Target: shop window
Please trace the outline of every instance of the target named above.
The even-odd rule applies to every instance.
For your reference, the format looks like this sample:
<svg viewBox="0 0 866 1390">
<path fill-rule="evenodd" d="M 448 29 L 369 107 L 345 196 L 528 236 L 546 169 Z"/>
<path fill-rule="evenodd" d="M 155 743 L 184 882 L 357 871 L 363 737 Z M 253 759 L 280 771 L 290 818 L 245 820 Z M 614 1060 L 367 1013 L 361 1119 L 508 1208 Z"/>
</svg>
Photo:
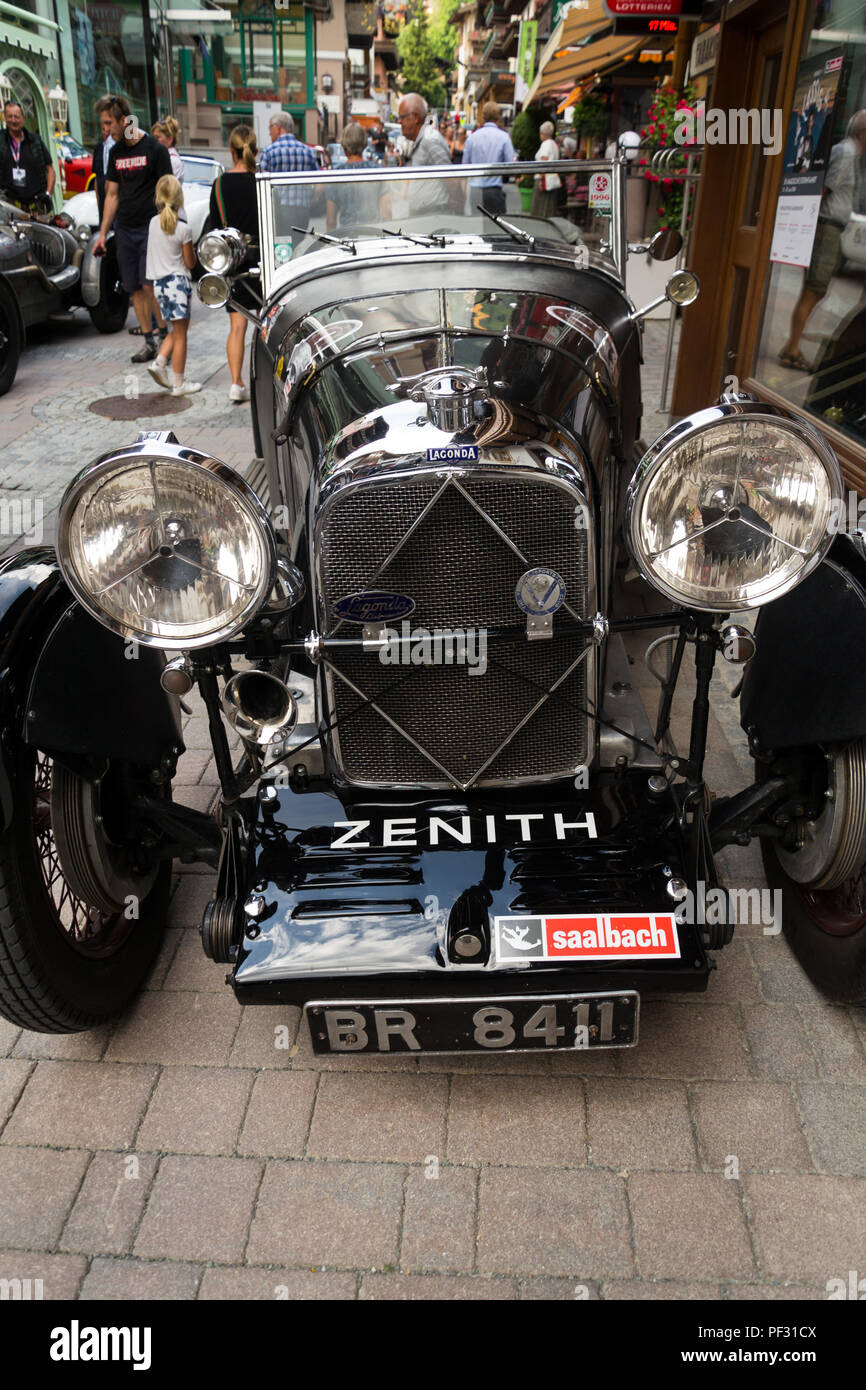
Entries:
<svg viewBox="0 0 866 1390">
<path fill-rule="evenodd" d="M 787 128 L 782 181 L 775 216 L 772 253 L 753 374 L 760 383 L 806 413 L 861 442 L 866 441 L 866 0 L 820 0 L 814 5 L 797 74 L 793 112 Z M 756 207 L 759 190 L 749 199 Z"/>
</svg>

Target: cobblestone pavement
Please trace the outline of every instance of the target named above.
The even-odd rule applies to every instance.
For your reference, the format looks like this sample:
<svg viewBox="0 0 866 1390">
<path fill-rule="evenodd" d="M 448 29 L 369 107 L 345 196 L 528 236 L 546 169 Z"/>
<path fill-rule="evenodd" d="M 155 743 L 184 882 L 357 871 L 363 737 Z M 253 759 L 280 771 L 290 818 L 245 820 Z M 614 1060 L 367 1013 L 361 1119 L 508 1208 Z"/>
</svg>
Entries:
<svg viewBox="0 0 866 1390">
<path fill-rule="evenodd" d="M 316 1058 L 296 1008 L 239 1008 L 223 982 L 225 969 L 204 959 L 196 929 L 214 879 L 193 867 L 178 874 L 164 948 L 142 997 L 117 1026 L 77 1036 L 38 1036 L 0 1022 L 0 1278 L 41 1278 L 50 1298 L 603 1299 L 778 1299 L 826 1297 L 826 1280 L 866 1268 L 866 1022 L 862 1011 L 830 1006 L 811 988 L 782 939 L 745 926 L 722 954 L 706 995 L 645 1002 L 640 1045 L 628 1053 L 421 1058 Z M 0 405 L 3 497 L 29 491 L 44 499 L 46 524 L 70 476 L 92 456 L 133 437 L 135 426 L 98 419 L 85 408 L 96 395 L 122 394 L 134 373 L 148 392 L 146 373 L 125 364 L 135 338 L 101 338 L 84 325 L 55 330 L 26 351 L 14 390 Z M 229 407 L 222 348 L 226 316 L 195 309 L 189 369 L 206 387 L 177 421 L 182 438 L 241 466 L 250 460 L 249 406 Z M 752 775 L 729 693 L 736 675 L 721 671 L 711 718 L 709 779 L 720 794 L 737 789 Z M 198 707 L 188 720 L 175 797 L 203 810 L 214 801 L 215 783 L 206 730 Z M 741 888 L 764 884 L 759 855 L 751 849 L 725 853 L 727 878 Z M 663 328 L 647 327 L 649 373 L 658 374 Z M 681 739 L 691 710 L 687 687 L 678 700 L 675 730 Z M 648 411 L 644 435 L 651 440 L 664 421 Z M 641 690 L 653 684 L 638 660 L 632 670 Z"/>
</svg>

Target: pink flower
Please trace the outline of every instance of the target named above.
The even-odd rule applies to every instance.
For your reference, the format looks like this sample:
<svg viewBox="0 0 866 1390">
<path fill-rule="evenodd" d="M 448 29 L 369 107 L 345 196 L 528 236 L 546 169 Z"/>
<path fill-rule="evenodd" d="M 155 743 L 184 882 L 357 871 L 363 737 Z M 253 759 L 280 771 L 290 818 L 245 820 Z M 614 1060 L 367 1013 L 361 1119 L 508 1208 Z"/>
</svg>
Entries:
<svg viewBox="0 0 866 1390">
<path fill-rule="evenodd" d="M 638 161 L 640 165 L 644 166 L 648 163 L 646 158 L 642 158 Z"/>
<path fill-rule="evenodd" d="M 673 185 L 673 179 L 669 177 L 662 179 L 663 186 L 667 189 L 671 188 Z"/>
</svg>

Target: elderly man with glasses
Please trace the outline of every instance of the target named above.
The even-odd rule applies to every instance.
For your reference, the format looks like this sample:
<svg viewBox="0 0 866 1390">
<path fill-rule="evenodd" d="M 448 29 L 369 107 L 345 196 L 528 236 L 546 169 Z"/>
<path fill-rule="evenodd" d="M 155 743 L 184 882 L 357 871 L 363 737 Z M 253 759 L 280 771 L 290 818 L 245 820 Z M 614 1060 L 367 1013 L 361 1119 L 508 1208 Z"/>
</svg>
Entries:
<svg viewBox="0 0 866 1390">
<path fill-rule="evenodd" d="M 425 124 L 428 113 L 428 104 L 419 93 L 408 93 L 403 96 L 398 107 L 398 120 L 403 138 L 409 143 L 408 153 L 404 158 L 404 164 L 413 167 L 428 165 L 451 165 L 451 157 L 448 145 L 434 125 Z M 409 191 L 409 212 L 414 215 L 449 207 L 450 201 L 448 180 L 414 181 Z"/>
</svg>

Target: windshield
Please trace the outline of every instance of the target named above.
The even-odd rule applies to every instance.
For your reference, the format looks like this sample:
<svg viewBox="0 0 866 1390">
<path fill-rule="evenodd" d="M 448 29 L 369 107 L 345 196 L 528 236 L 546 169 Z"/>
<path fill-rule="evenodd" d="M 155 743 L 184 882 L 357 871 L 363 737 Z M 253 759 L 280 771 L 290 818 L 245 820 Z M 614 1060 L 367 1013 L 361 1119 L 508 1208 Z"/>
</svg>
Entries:
<svg viewBox="0 0 866 1390">
<path fill-rule="evenodd" d="M 59 142 L 62 154 L 64 158 L 76 158 L 89 157 L 90 152 L 84 149 L 75 139 L 70 136 L 62 136 Z"/>
<path fill-rule="evenodd" d="M 611 197 L 611 164 L 572 160 L 553 163 L 392 169 L 358 162 L 319 175 L 258 175 L 263 245 L 272 252 L 263 267 L 267 283 L 282 265 L 336 244 L 348 255 L 357 254 L 364 242 L 397 239 L 441 249 L 466 236 L 525 244 L 532 251 L 535 242 L 558 243 L 562 250 L 587 246 L 604 250 L 610 243 L 611 208 L 618 200 Z M 607 209 L 589 226 L 578 227 L 570 214 L 578 204 L 586 205 L 590 180 L 600 171 L 607 171 Z"/>
<path fill-rule="evenodd" d="M 185 182 L 212 185 L 217 177 L 223 170 L 221 165 L 217 162 L 195 158 L 182 157 Z"/>
</svg>

